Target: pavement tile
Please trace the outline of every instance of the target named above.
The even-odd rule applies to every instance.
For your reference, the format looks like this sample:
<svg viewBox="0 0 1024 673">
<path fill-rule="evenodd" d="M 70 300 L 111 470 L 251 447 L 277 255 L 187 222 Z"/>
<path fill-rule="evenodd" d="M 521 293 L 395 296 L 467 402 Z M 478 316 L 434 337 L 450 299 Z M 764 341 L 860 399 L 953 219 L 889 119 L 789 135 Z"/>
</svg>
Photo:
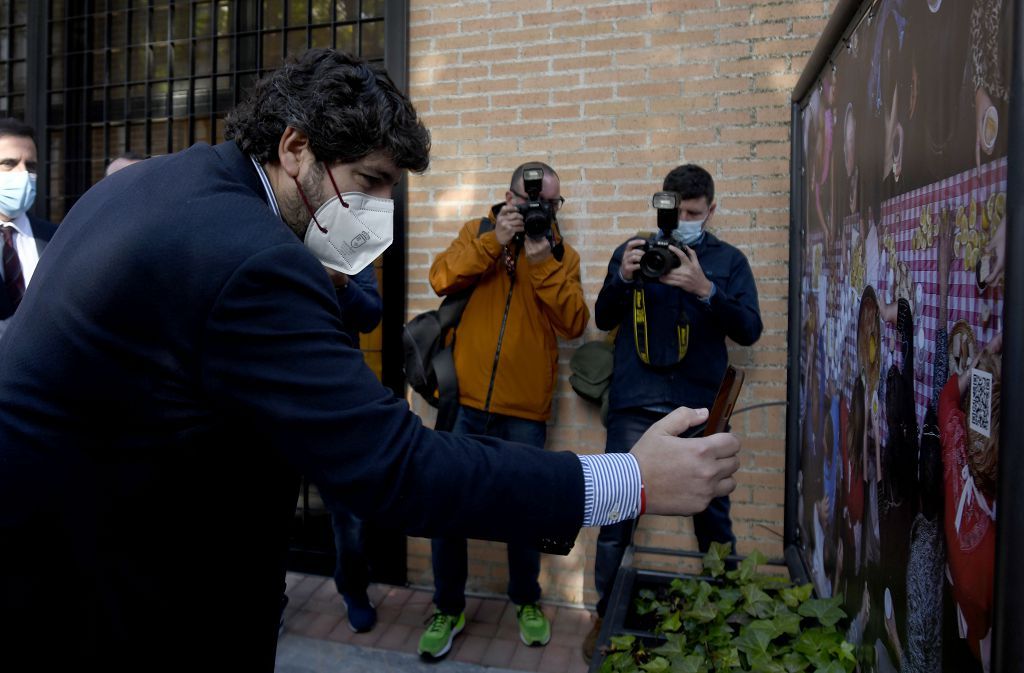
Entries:
<svg viewBox="0 0 1024 673">
<path fill-rule="evenodd" d="M 490 643 L 490 639 L 485 637 L 464 633 L 456 637 L 456 642 L 460 641 L 458 649 L 450 655 L 453 660 L 474 664 L 479 664 Z"/>
<path fill-rule="evenodd" d="M 518 642 L 508 665 L 512 669 L 523 671 L 536 671 L 542 658 L 543 651 L 547 647 L 530 647 L 521 642 Z"/>
<path fill-rule="evenodd" d="M 515 651 L 516 644 L 514 641 L 499 639 L 491 639 L 480 661 L 481 665 L 493 667 L 507 667 Z"/>
<path fill-rule="evenodd" d="M 412 631 L 411 627 L 401 624 L 392 623 L 387 625 L 381 625 L 383 631 L 379 639 L 374 646 L 381 649 L 398 650 L 402 650 Z"/>
<path fill-rule="evenodd" d="M 569 646 L 555 644 L 553 641 L 543 648 L 543 652 L 535 670 L 545 673 L 566 673 L 569 669 L 573 652 Z M 581 661 L 583 657 L 577 656 Z"/>
</svg>

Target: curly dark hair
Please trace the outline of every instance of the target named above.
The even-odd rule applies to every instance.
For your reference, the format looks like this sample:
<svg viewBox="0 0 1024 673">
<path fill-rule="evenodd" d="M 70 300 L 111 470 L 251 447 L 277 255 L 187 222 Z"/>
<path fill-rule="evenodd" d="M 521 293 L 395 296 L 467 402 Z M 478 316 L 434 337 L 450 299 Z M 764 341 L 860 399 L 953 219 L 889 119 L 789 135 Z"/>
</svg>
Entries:
<svg viewBox="0 0 1024 673">
<path fill-rule="evenodd" d="M 311 49 L 289 60 L 279 69 L 265 76 L 256 83 L 248 98 L 230 113 L 226 121 L 226 137 L 235 141 L 243 152 L 252 156 L 261 163 L 277 161 L 277 148 L 281 137 L 288 126 L 307 134 L 316 159 L 327 164 L 355 162 L 378 150 L 384 152 L 401 168 L 423 173 L 429 165 L 430 136 L 409 100 L 394 84 L 384 69 L 351 55 L 329 49 Z"/>
<path fill-rule="evenodd" d="M 665 177 L 662 190 L 675 192 L 679 194 L 682 200 L 688 200 L 704 196 L 709 206 L 714 200 L 715 190 L 713 178 L 705 169 L 694 164 L 686 164 L 675 168 Z"/>
</svg>

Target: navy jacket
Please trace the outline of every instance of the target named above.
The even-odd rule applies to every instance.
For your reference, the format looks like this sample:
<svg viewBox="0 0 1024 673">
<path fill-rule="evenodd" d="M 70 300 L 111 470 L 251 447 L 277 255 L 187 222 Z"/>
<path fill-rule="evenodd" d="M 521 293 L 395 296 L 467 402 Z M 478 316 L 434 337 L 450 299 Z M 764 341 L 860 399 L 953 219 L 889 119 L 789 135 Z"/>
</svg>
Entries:
<svg viewBox="0 0 1024 673">
<path fill-rule="evenodd" d="M 496 440 L 436 434 L 381 385 L 343 334 L 338 300 L 323 268 L 290 229 L 272 214 L 254 167 L 232 142 L 155 158 L 101 180 L 77 202 L 50 243 L 0 349 L 0 667 L 24 655 L 40 671 L 75 662 L 105 670 L 192 670 L 200 660 L 208 670 L 271 671 L 282 587 L 286 530 L 293 517 L 298 472 L 361 517 L 374 517 L 423 537 L 454 535 L 532 542 L 541 536 L 574 539 L 583 519 L 583 478 L 574 454 L 545 452 Z M 208 603 L 214 584 L 218 604 Z"/>
<path fill-rule="evenodd" d="M 56 230 L 57 225 L 46 220 L 34 217 L 33 215 L 27 214 L 32 230 L 33 238 L 35 239 L 38 252 L 41 257 L 44 250 Z M 6 320 L 11 317 L 15 309 L 10 299 L 5 292 L 0 291 L 0 321 Z M 0 335 L 3 335 L 3 326 L 0 324 Z"/>
<path fill-rule="evenodd" d="M 644 284 L 647 315 L 657 317 L 660 330 L 649 336 L 650 350 L 675 348 L 671 333 L 683 311 L 690 327 L 688 348 L 685 357 L 673 366 L 655 367 L 645 364 L 637 354 L 633 325 L 633 292 L 640 282 L 635 275 L 634 283 L 626 283 L 618 273 L 627 241 L 616 249 L 609 263 L 606 278 L 595 304 L 595 320 L 598 328 L 609 331 L 619 326 L 615 341 L 613 376 L 609 391 L 609 410 L 646 407 L 651 408 L 686 406 L 699 408 L 711 405 L 728 363 L 726 336 L 741 345 L 752 345 L 762 333 L 756 286 L 747 260 L 739 250 L 706 232 L 701 242 L 693 247 L 703 271 L 716 288 L 709 304 L 679 288 L 648 281 Z M 659 353 L 665 359 L 671 354 Z"/>
<path fill-rule="evenodd" d="M 343 330 L 349 337 L 354 347 L 358 348 L 360 344 L 359 334 L 371 332 L 380 323 L 382 316 L 382 300 L 379 294 L 375 267 L 370 265 L 351 277 L 347 286 L 335 290 L 342 316 Z"/>
</svg>

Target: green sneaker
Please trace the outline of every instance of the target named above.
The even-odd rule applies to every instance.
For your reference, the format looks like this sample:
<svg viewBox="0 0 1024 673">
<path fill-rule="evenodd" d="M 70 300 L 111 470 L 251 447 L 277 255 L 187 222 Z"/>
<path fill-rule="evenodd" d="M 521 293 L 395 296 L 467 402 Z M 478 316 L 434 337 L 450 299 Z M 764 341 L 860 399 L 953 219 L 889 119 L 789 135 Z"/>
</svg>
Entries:
<svg viewBox="0 0 1024 673">
<path fill-rule="evenodd" d="M 550 641 L 551 633 L 550 624 L 538 604 L 528 604 L 517 607 L 517 619 L 522 642 L 529 646 L 544 646 Z"/>
<path fill-rule="evenodd" d="M 458 615 L 448 615 L 436 610 L 434 614 L 430 619 L 426 630 L 419 641 L 418 654 L 425 659 L 440 659 L 450 651 L 454 636 L 461 632 L 465 626 L 465 617 L 463 612 Z"/>
</svg>

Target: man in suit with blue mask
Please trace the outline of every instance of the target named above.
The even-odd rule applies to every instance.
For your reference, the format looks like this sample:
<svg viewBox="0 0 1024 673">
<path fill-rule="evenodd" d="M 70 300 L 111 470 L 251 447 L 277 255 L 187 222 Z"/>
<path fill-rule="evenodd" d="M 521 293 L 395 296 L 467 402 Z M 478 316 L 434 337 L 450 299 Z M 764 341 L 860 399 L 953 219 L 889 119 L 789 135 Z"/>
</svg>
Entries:
<svg viewBox="0 0 1024 673">
<path fill-rule="evenodd" d="M 604 284 L 595 303 L 595 321 L 600 330 L 617 329 L 607 417 L 606 453 L 627 452 L 636 440 L 668 410 L 681 406 L 711 407 L 728 363 L 726 338 L 746 347 L 757 341 L 762 330 L 756 286 L 748 262 L 741 252 L 706 230 L 716 211 L 713 177 L 703 168 L 688 163 L 670 171 L 652 202 L 658 210 L 658 234 L 649 238 L 635 237 L 619 246 L 610 260 Z M 623 555 L 631 542 L 635 521 L 602 526 L 597 543 L 595 581 L 599 596 L 596 622 L 583 644 L 584 659 L 590 660 Z M 700 550 L 705 553 L 713 542 L 734 543 L 727 495 L 713 499 L 705 510 L 694 515 L 694 527 Z"/>
<path fill-rule="evenodd" d="M 18 306 L 31 279 L 43 250 L 55 231 L 57 225 L 31 215 L 28 211 L 35 203 L 37 172 L 37 151 L 32 128 L 15 118 L 0 119 L 0 227 L 2 251 L 2 262 L 0 273 L 3 283 L 0 293 L 0 337 L 2 337 L 8 321 Z"/>
</svg>

